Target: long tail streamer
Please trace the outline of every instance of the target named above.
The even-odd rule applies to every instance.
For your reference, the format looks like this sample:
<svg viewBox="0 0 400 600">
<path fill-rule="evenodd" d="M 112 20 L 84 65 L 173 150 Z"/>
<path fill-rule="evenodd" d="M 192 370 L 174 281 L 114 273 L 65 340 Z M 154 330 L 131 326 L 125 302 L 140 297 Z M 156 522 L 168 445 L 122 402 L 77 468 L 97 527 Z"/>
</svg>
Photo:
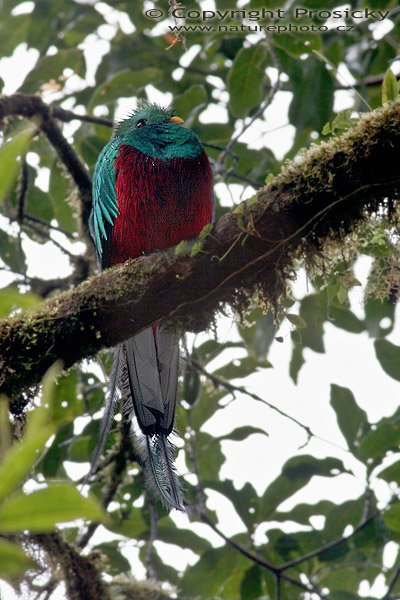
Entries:
<svg viewBox="0 0 400 600">
<path fill-rule="evenodd" d="M 116 348 L 107 394 L 106 404 L 97 444 L 94 452 L 90 471 L 87 480 L 95 472 L 111 426 L 117 402 L 121 400 L 121 412 L 124 419 L 129 422 L 136 416 L 141 431 L 138 435 L 138 449 L 142 460 L 145 485 L 149 492 L 159 499 L 167 509 L 174 508 L 184 511 L 181 484 L 174 465 L 175 447 L 168 437 L 173 428 L 178 370 L 179 336 L 174 333 L 167 332 L 161 327 L 151 327 L 133 337 Z"/>
</svg>

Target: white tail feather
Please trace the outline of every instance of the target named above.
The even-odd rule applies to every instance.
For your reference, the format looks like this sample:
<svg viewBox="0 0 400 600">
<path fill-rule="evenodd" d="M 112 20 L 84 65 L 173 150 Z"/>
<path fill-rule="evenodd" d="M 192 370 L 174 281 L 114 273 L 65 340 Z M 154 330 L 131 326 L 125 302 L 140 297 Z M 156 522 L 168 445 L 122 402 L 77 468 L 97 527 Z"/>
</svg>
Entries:
<svg viewBox="0 0 400 600">
<path fill-rule="evenodd" d="M 156 498 L 160 499 L 164 506 L 168 509 L 174 508 L 178 510 L 184 511 L 182 487 L 174 465 L 175 451 L 175 447 L 168 438 L 168 437 L 162 434 L 158 434 L 151 436 L 143 435 L 140 441 L 140 451 L 142 455 L 144 466 L 145 483 L 147 488 Z"/>
<path fill-rule="evenodd" d="M 119 399 L 119 382 L 121 377 L 122 365 L 122 349 L 120 344 L 115 350 L 112 370 L 107 390 L 105 407 L 101 423 L 98 441 L 92 456 L 91 464 L 89 472 L 85 478 L 85 483 L 89 480 L 96 470 L 109 432 L 111 428 L 112 421 L 114 416 L 117 402 Z"/>
</svg>

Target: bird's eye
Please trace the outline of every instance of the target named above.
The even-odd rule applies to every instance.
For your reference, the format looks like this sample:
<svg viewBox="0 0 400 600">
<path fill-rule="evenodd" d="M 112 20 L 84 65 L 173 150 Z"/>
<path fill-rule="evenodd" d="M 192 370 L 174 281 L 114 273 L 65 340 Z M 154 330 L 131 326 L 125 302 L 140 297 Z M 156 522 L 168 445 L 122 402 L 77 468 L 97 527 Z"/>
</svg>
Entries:
<svg viewBox="0 0 400 600">
<path fill-rule="evenodd" d="M 144 126 L 145 124 L 146 126 L 147 121 L 145 119 L 141 119 L 137 121 L 136 128 L 139 128 Z"/>
</svg>

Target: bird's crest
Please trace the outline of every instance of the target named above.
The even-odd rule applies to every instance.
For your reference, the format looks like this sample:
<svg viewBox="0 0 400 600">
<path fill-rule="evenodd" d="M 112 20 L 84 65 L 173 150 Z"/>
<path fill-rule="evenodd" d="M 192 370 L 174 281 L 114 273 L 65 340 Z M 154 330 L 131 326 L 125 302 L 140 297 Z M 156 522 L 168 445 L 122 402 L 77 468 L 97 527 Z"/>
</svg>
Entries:
<svg viewBox="0 0 400 600">
<path fill-rule="evenodd" d="M 113 137 L 120 137 L 136 128 L 138 123 L 145 120 L 148 125 L 167 122 L 175 115 L 174 110 L 172 106 L 163 107 L 157 104 L 149 102 L 145 100 L 140 100 L 136 109 L 127 115 L 128 116 L 115 124 Z"/>
</svg>

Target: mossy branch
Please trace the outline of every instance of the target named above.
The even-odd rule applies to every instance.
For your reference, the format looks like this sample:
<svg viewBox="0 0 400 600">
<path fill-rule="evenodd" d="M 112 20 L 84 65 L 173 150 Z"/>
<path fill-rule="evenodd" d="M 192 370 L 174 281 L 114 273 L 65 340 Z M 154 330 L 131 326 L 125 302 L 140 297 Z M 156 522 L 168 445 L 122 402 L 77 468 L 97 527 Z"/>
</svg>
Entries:
<svg viewBox="0 0 400 600">
<path fill-rule="evenodd" d="M 255 199 L 226 214 L 217 222 L 194 258 L 187 254 L 176 254 L 174 250 L 148 256 L 120 265 L 90 279 L 74 289 L 46 302 L 35 313 L 13 317 L 0 323 L 0 391 L 14 397 L 22 390 L 38 382 L 48 367 L 58 358 L 68 367 L 81 359 L 124 340 L 154 322 L 161 320 L 193 330 L 205 328 L 216 310 L 225 302 L 237 304 L 258 285 L 262 287 L 264 296 L 274 304 L 284 290 L 297 260 L 307 252 L 319 251 L 325 240 L 340 240 L 358 223 L 375 214 L 388 197 L 392 203 L 398 199 L 400 191 L 398 160 L 400 149 L 400 104 L 393 104 L 363 116 L 358 125 L 341 136 L 330 140 L 305 152 L 300 159 L 287 165 L 271 184 L 260 190 Z"/>
</svg>

